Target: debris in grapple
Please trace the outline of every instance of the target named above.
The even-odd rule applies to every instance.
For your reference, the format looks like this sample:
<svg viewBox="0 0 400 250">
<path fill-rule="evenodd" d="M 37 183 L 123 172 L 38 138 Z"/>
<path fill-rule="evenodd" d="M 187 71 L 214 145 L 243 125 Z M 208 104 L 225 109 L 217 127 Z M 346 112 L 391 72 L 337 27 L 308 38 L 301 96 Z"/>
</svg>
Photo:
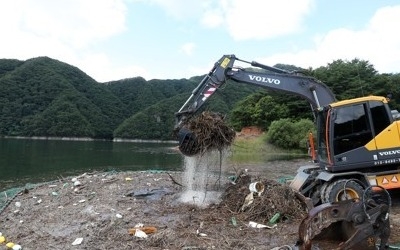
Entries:
<svg viewBox="0 0 400 250">
<path fill-rule="evenodd" d="M 178 132 L 179 144 L 179 148 L 182 153 L 187 156 L 191 156 L 204 153 L 205 152 L 213 150 L 222 150 L 228 147 L 233 143 L 236 134 L 235 131 L 226 124 L 224 118 L 221 114 L 205 111 L 199 115 L 188 120 Z"/>
</svg>

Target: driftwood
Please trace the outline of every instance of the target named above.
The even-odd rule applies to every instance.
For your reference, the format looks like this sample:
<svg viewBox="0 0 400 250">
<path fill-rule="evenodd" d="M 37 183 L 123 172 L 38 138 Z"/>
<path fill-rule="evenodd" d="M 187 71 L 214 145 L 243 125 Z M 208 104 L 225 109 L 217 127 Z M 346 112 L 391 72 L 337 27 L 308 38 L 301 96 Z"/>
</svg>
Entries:
<svg viewBox="0 0 400 250">
<path fill-rule="evenodd" d="M 168 174 L 172 182 L 175 184 L 183 187 L 184 185 L 175 180 L 173 176 L 169 173 Z"/>
<path fill-rule="evenodd" d="M 220 114 L 212 112 L 206 111 L 188 120 L 183 126 L 184 130 L 188 132 L 187 140 L 186 140 L 180 144 L 180 149 L 183 154 L 188 155 L 192 155 L 203 154 L 209 151 L 216 150 L 221 151 L 230 146 L 233 142 L 235 138 L 236 134 L 234 130 L 228 126 L 225 122 L 225 117 Z"/>
<path fill-rule="evenodd" d="M 241 174 L 236 181 L 235 184 L 228 185 L 223 195 L 221 205 L 234 213 L 243 220 L 248 221 L 256 221 L 260 223 L 268 224 L 269 220 L 278 212 L 280 216 L 279 221 L 286 220 L 302 220 L 306 214 L 307 208 L 307 204 L 299 198 L 295 191 L 288 186 L 273 180 L 267 179 L 261 179 L 257 181 L 260 182 L 265 186 L 265 189 L 260 196 L 255 193 L 253 202 L 242 211 L 241 209 L 246 196 L 250 193 L 249 185 L 252 181 L 250 176 L 245 174 Z"/>
</svg>

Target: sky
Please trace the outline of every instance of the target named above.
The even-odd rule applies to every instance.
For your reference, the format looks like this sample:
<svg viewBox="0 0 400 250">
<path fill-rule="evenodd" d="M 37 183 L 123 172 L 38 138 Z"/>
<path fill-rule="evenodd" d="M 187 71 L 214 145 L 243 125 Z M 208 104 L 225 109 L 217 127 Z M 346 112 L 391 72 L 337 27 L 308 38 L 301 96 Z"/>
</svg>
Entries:
<svg viewBox="0 0 400 250">
<path fill-rule="evenodd" d="M 0 59 L 26 60 L 37 57 L 46 56 L 76 66 L 98 82 L 106 82 L 141 76 L 147 80 L 156 79 L 181 79 L 208 73 L 216 61 L 226 54 L 234 54 L 238 58 L 248 61 L 255 61 L 272 66 L 279 63 L 293 65 L 305 68 L 316 68 L 327 65 L 338 59 L 349 61 L 355 58 L 368 61 L 380 73 L 400 73 L 400 1 L 396 0 L 185 0 L 8 0 L 0 0 Z"/>
</svg>

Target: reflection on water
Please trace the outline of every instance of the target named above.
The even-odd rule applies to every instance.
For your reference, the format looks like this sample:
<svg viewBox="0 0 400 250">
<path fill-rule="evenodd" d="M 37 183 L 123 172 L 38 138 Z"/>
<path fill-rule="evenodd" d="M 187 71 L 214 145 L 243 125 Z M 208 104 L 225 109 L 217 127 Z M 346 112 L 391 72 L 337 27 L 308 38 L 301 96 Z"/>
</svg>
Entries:
<svg viewBox="0 0 400 250">
<path fill-rule="evenodd" d="M 60 177 L 65 177 L 79 174 L 84 172 L 112 170 L 118 171 L 167 170 L 181 171 L 183 159 L 181 155 L 172 148 L 176 145 L 169 143 L 146 143 L 99 141 L 76 141 L 54 140 L 7 139 L 0 139 L 0 190 L 4 190 L 5 188 L 24 185 L 29 182 L 33 183 L 54 180 Z"/>
<path fill-rule="evenodd" d="M 1 138 L 0 143 L 0 191 L 12 187 L 19 187 L 23 186 L 27 183 L 37 183 L 50 181 L 65 177 L 77 175 L 87 172 L 100 171 L 140 171 L 151 170 L 182 171 L 184 167 L 184 158 L 179 152 L 174 149 L 177 144 L 169 143 L 148 143 L 100 141 L 77 141 L 55 140 L 39 140 L 23 139 Z M 303 158 L 305 155 L 270 152 L 270 154 L 255 152 L 249 153 L 240 153 L 230 154 L 228 161 L 235 164 L 248 163 L 260 163 L 278 160 L 287 160 L 299 158 Z"/>
</svg>

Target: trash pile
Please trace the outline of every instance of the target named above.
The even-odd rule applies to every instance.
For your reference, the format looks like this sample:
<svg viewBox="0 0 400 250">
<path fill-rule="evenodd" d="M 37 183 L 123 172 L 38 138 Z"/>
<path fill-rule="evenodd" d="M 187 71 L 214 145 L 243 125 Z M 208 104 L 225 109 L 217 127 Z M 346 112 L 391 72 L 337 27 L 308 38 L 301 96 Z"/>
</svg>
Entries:
<svg viewBox="0 0 400 250">
<path fill-rule="evenodd" d="M 283 165 L 275 163 L 267 165 L 260 174 L 245 171 L 223 179 L 223 187 L 221 201 L 203 208 L 191 204 L 178 202 L 183 188 L 178 182 L 184 183 L 181 172 L 146 171 L 122 172 L 101 172 L 85 173 L 78 176 L 66 177 L 53 182 L 37 185 L 33 188 L 23 189 L 8 204 L 0 214 L 0 248 L 13 250 L 24 249 L 130 249 L 224 249 L 235 250 L 266 249 L 270 250 L 277 246 L 294 244 L 298 239 L 299 224 L 306 214 L 305 205 L 295 192 L 283 183 L 269 179 L 271 171 L 279 171 Z M 398 210 L 395 206 L 393 216 L 393 229 L 390 242 L 399 242 L 399 227 Z M 319 246 L 332 244 L 318 241 Z M 212 195 L 209 188 L 205 195 Z M 213 175 L 211 181 L 220 176 Z M 319 249 L 333 249 L 331 246 Z"/>
<path fill-rule="evenodd" d="M 221 205 L 239 216 L 242 221 L 255 221 L 258 223 L 274 225 L 276 222 L 289 221 L 301 221 L 307 214 L 307 207 L 299 194 L 288 186 L 274 180 L 266 179 L 255 181 L 251 181 L 251 176 L 242 172 L 235 181 L 229 184 L 228 185 L 223 195 Z"/>
<path fill-rule="evenodd" d="M 209 151 L 216 150 L 220 151 L 230 146 L 233 142 L 235 138 L 236 134 L 234 130 L 228 126 L 225 122 L 225 117 L 218 113 L 207 111 L 205 111 L 200 114 L 190 119 L 183 125 L 183 129 L 191 134 L 186 136 L 189 140 L 181 142 L 180 147 L 181 152 L 186 155 L 193 155 L 202 154 Z"/>
</svg>

